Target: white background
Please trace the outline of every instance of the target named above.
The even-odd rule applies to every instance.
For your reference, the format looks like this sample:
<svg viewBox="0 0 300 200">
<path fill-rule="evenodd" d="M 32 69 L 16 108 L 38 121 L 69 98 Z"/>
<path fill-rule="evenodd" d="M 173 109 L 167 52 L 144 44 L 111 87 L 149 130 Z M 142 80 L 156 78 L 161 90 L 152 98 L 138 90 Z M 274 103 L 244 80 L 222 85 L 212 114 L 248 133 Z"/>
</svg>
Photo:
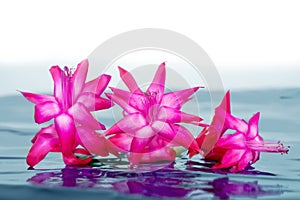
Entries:
<svg viewBox="0 0 300 200">
<path fill-rule="evenodd" d="M 0 95 L 14 94 L 16 89 L 35 91 L 43 91 L 52 85 L 48 71 L 49 67 L 57 64 L 74 66 L 89 55 L 96 47 L 109 38 L 123 32 L 140 28 L 160 28 L 169 29 L 183 34 L 195 41 L 207 52 L 219 70 L 226 88 L 237 89 L 258 89 L 284 87 L 300 87 L 300 5 L 299 1 L 279 1 L 275 0 L 261 1 L 205 1 L 193 0 L 187 1 L 161 0 L 143 1 L 139 0 L 117 1 L 61 1 L 57 0 L 47 1 L 15 1 L 0 1 Z"/>
</svg>

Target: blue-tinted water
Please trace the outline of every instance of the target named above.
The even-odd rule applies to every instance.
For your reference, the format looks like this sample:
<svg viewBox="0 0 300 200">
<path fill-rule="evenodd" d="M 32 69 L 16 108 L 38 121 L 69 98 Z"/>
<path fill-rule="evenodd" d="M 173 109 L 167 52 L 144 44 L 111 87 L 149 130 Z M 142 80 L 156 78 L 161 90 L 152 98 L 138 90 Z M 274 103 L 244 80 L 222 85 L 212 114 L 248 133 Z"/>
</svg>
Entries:
<svg viewBox="0 0 300 200">
<path fill-rule="evenodd" d="M 120 161 L 114 158 L 103 158 L 95 159 L 91 166 L 77 167 L 65 167 L 59 154 L 52 153 L 34 169 L 28 170 L 25 161 L 26 154 L 31 145 L 30 140 L 41 126 L 35 125 L 32 118 L 33 106 L 20 96 L 0 97 L 0 199 L 63 199 L 67 197 L 71 199 L 106 199 L 175 198 L 198 199 L 237 199 L 241 198 L 276 199 L 298 199 L 300 195 L 300 130 L 300 89 L 251 91 L 241 92 L 232 91 L 232 105 L 234 114 L 248 119 L 254 112 L 261 111 L 260 131 L 265 140 L 276 141 L 280 139 L 284 144 L 292 146 L 288 155 L 272 154 L 262 154 L 260 160 L 250 168 L 239 174 L 234 174 L 223 171 L 212 171 L 209 167 L 213 164 L 195 157 L 191 160 L 184 158 L 179 158 L 173 163 L 164 166 L 154 165 L 140 165 L 141 170 L 129 169 L 126 160 Z M 198 94 L 201 101 L 200 109 L 205 117 L 209 117 L 211 110 L 206 108 L 210 100 L 200 92 Z M 142 170 L 150 167 L 158 167 L 155 171 Z"/>
</svg>

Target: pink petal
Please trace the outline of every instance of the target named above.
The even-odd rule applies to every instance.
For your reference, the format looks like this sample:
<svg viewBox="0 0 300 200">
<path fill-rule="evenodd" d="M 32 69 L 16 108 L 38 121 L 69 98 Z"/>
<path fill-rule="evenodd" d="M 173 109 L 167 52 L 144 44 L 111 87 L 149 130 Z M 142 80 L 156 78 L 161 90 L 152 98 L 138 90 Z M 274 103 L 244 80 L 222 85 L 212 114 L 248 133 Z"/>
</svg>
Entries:
<svg viewBox="0 0 300 200">
<path fill-rule="evenodd" d="M 234 116 L 230 114 L 226 114 L 226 117 L 225 122 L 226 126 L 228 129 L 232 129 L 242 133 L 247 133 L 248 128 L 248 124 L 245 121 L 235 117 Z"/>
<path fill-rule="evenodd" d="M 118 134 L 113 136 L 108 139 L 110 143 L 111 142 L 118 150 L 119 148 L 119 151 L 124 152 L 128 152 L 130 151 L 131 143 L 133 139 L 133 136 L 125 133 L 120 133 L 122 134 Z"/>
<path fill-rule="evenodd" d="M 249 140 L 252 142 L 254 142 L 258 144 L 263 144 L 264 142 L 263 138 L 259 135 L 258 135 L 253 138 Z"/>
<path fill-rule="evenodd" d="M 85 127 L 81 126 L 79 127 L 77 127 L 77 133 L 83 146 L 92 154 L 94 154 L 102 156 L 108 156 L 109 154 L 108 150 L 106 146 L 106 141 L 105 137 L 101 134 L 97 133 L 94 131 Z"/>
<path fill-rule="evenodd" d="M 212 122 L 212 123 L 205 132 L 205 136 L 201 136 L 204 138 L 199 139 L 197 139 L 201 141 L 201 143 L 198 143 L 201 148 L 205 154 L 209 153 L 214 146 L 222 135 L 223 135 L 224 131 L 223 132 L 224 126 L 223 128 L 224 121 L 220 120 L 218 117 L 214 116 Z"/>
<path fill-rule="evenodd" d="M 51 102 L 42 102 L 44 103 L 37 104 L 35 107 L 35 112 L 34 114 L 35 122 L 40 124 L 50 120 L 54 117 L 55 117 L 61 112 L 59 106 L 58 107 L 57 103 Z"/>
<path fill-rule="evenodd" d="M 205 137 L 205 141 L 203 142 L 203 146 L 208 150 L 210 150 L 219 138 L 224 134 L 227 129 L 231 128 L 232 124 L 236 124 L 235 121 L 240 120 L 235 118 L 227 111 L 230 111 L 230 95 L 229 90 L 224 97 L 221 103 L 215 110 L 215 114 L 213 117 L 211 124 L 208 129 L 207 132 L 207 136 Z M 247 124 L 245 122 L 245 128 L 247 128 Z"/>
<path fill-rule="evenodd" d="M 233 150 L 228 150 L 225 154 L 222 159 L 221 164 L 216 164 L 218 165 L 213 166 L 213 169 L 219 169 L 231 167 L 237 164 L 240 160 L 242 156 L 245 152 L 245 150 L 241 150 L 231 149 Z"/>
<path fill-rule="evenodd" d="M 252 155 L 253 159 L 252 157 L 252 163 L 250 164 L 254 164 L 257 160 L 258 161 L 260 157 L 260 152 L 258 151 L 252 151 Z"/>
<path fill-rule="evenodd" d="M 80 159 L 75 156 L 74 153 L 78 153 L 82 154 L 89 155 L 89 154 L 86 150 L 74 149 L 75 137 L 76 130 L 74 122 L 72 118 L 72 117 L 67 114 L 63 113 L 65 114 L 60 115 L 54 120 L 56 129 L 59 136 L 59 140 L 60 140 L 63 157 L 65 164 L 70 165 L 84 165 L 90 162 L 92 158 L 93 157 L 89 157 L 85 159 Z"/>
<path fill-rule="evenodd" d="M 151 126 L 147 125 L 148 126 L 145 126 L 141 128 L 140 129 L 135 131 L 134 136 L 134 137 L 141 138 L 148 138 L 152 137 L 156 134 L 155 130 L 153 130 Z"/>
<path fill-rule="evenodd" d="M 204 127 L 195 140 L 196 140 L 197 143 L 200 149 L 201 149 L 205 139 L 206 135 L 208 132 L 208 128 L 206 127 Z M 201 153 L 195 149 L 191 148 L 188 149 L 189 156 L 190 158 L 199 153 Z"/>
<path fill-rule="evenodd" d="M 221 103 L 215 110 L 215 114 L 212 120 L 212 122 L 208 129 L 207 134 L 206 138 L 205 136 L 205 141 L 203 141 L 203 145 L 205 149 L 210 150 L 220 137 L 224 134 L 227 129 L 232 128 L 231 126 L 239 126 L 238 122 L 242 121 L 238 119 L 233 117 L 230 113 L 230 92 L 228 91 L 224 97 Z M 246 123 L 241 126 L 247 129 L 247 125 Z"/>
<path fill-rule="evenodd" d="M 95 111 L 105 109 L 111 108 L 112 104 L 111 100 L 106 99 L 98 96 L 97 95 L 90 92 L 88 93 L 86 92 L 81 94 L 77 101 L 78 102 L 82 104 L 86 107 L 88 111 Z"/>
<path fill-rule="evenodd" d="M 63 71 L 58 67 L 60 66 L 52 66 L 50 70 L 50 72 L 52 76 L 54 83 L 54 95 L 59 103 L 62 103 L 63 101 L 64 96 L 62 88 L 63 84 L 63 80 L 66 79 L 64 71 Z"/>
<path fill-rule="evenodd" d="M 215 108 L 215 116 L 214 114 L 210 127 L 209 125 L 209 130 L 210 134 L 211 132 L 215 133 L 217 138 L 221 137 L 225 132 L 228 128 L 225 123 L 227 121 L 225 120 L 227 115 L 225 111 L 217 108 L 216 110 Z M 214 129 L 214 131 L 212 130 L 210 129 Z"/>
<path fill-rule="evenodd" d="M 175 160 L 176 156 L 176 152 L 171 148 L 161 148 L 163 149 L 158 149 L 158 150 L 146 153 L 131 153 L 128 157 L 129 160 L 131 165 L 137 164 L 140 163 L 151 163 L 158 162 L 167 161 L 171 162 Z"/>
<path fill-rule="evenodd" d="M 204 140 L 208 133 L 208 127 L 204 127 L 196 138 L 196 140 L 199 145 L 200 146 L 201 146 Z"/>
<path fill-rule="evenodd" d="M 63 156 L 66 157 L 70 157 L 74 156 L 73 154 L 73 150 L 75 139 L 75 134 L 76 130 L 75 129 L 75 125 L 73 120 L 71 116 L 67 114 L 64 113 L 55 118 L 54 123 L 55 121 L 55 126 L 59 137 L 62 149 Z"/>
<path fill-rule="evenodd" d="M 220 105 L 218 106 L 228 113 L 231 113 L 230 96 L 230 91 L 228 90 L 223 99 Z"/>
<path fill-rule="evenodd" d="M 247 138 L 250 138 L 251 139 L 257 136 L 258 134 L 258 125 L 260 114 L 259 112 L 254 115 L 253 116 L 249 121 L 248 126 L 249 126 L 247 134 Z"/>
<path fill-rule="evenodd" d="M 174 139 L 175 135 L 176 135 L 171 126 L 167 123 L 160 121 L 156 121 L 151 124 L 151 125 L 154 130 L 162 137 L 168 140 L 168 141 L 172 141 Z"/>
<path fill-rule="evenodd" d="M 152 141 L 153 137 L 145 138 L 133 137 L 133 139 L 131 143 L 130 150 L 130 152 L 138 153 L 142 153 L 143 152 L 147 150 L 145 149 L 148 149 L 147 145 Z"/>
<path fill-rule="evenodd" d="M 143 94 L 143 92 L 141 90 L 138 86 L 135 80 L 131 74 L 131 73 L 120 67 L 118 67 L 119 69 L 121 79 L 122 79 L 131 92 L 139 94 Z"/>
<path fill-rule="evenodd" d="M 73 147 L 73 149 L 76 149 L 79 145 L 83 146 L 80 138 L 77 132 L 76 132 L 75 137 L 75 141 Z M 76 126 L 76 131 L 78 131 L 77 128 L 78 130 L 79 125 Z"/>
<path fill-rule="evenodd" d="M 246 147 L 246 139 L 244 134 L 240 133 L 236 133 L 234 134 L 226 135 L 219 139 L 216 145 L 216 146 L 227 149 L 245 149 Z"/>
<path fill-rule="evenodd" d="M 191 88 L 174 92 L 172 92 L 165 94 L 162 98 L 161 106 L 165 106 L 177 109 L 180 109 L 184 103 L 185 105 L 185 103 L 190 100 L 190 96 L 196 92 L 200 87 L 193 87 L 195 88 Z"/>
<path fill-rule="evenodd" d="M 130 151 L 133 152 L 143 152 L 143 151 L 148 144 L 150 143 L 153 138 L 154 134 L 155 136 L 155 132 L 150 126 L 146 126 L 140 129 L 135 132 L 134 137 L 131 143 L 131 146 Z"/>
<path fill-rule="evenodd" d="M 73 117 L 75 122 L 81 124 L 83 124 L 88 127 L 92 129 L 99 130 L 105 130 L 105 126 L 99 122 L 89 113 L 85 107 L 85 106 L 80 103 L 75 103 L 68 111 L 68 113 Z"/>
<path fill-rule="evenodd" d="M 146 106 L 148 102 L 148 100 L 145 96 L 144 94 L 140 94 L 132 93 L 129 92 L 121 89 L 111 87 L 109 88 L 113 91 L 114 95 L 116 95 L 120 97 L 132 107 L 142 112 L 146 110 Z"/>
<path fill-rule="evenodd" d="M 214 160 L 220 162 L 221 162 L 222 159 L 225 154 L 228 150 L 229 149 L 218 148 L 220 147 L 214 147 L 214 148 L 205 155 L 204 155 L 206 159 Z"/>
<path fill-rule="evenodd" d="M 198 125 L 203 120 L 200 117 L 182 112 L 176 109 L 167 107 L 161 107 L 159 111 L 158 118 L 158 120 L 169 123 L 176 123 L 183 122 Z"/>
<path fill-rule="evenodd" d="M 90 81 L 86 83 L 84 88 L 83 91 L 84 92 L 93 93 L 97 95 L 101 95 L 106 88 L 111 79 L 111 77 L 110 75 L 102 74 L 102 75 L 93 80 Z"/>
<path fill-rule="evenodd" d="M 32 167 L 39 163 L 39 162 L 45 158 L 48 153 L 48 152 L 61 150 L 60 149 L 60 144 L 57 134 L 56 136 L 56 132 L 52 132 L 52 131 L 56 131 L 51 126 L 40 130 L 38 134 L 36 135 L 38 135 L 34 141 L 34 143 L 30 150 L 26 159 L 28 165 Z"/>
<path fill-rule="evenodd" d="M 35 104 L 38 104 L 43 103 L 47 101 L 48 102 L 56 102 L 56 100 L 53 96 L 47 95 L 37 94 L 26 92 L 21 92 L 22 95 L 29 101 Z"/>
<path fill-rule="evenodd" d="M 121 152 L 123 151 L 121 150 L 114 145 L 113 143 L 108 140 L 106 140 L 106 146 L 109 151 L 109 153 L 110 153 L 121 159 L 120 151 Z"/>
<path fill-rule="evenodd" d="M 155 135 L 152 140 L 150 144 L 149 142 L 149 150 L 146 152 L 150 152 L 158 149 L 164 148 L 168 146 L 171 147 L 172 145 L 175 146 L 171 143 L 173 142 L 169 140 L 164 137 L 163 137 L 160 135 Z M 178 144 L 174 145 L 176 146 L 177 145 L 178 147 Z"/>
<path fill-rule="evenodd" d="M 31 141 L 33 143 L 34 143 L 39 135 L 45 133 L 49 134 L 53 134 L 54 136 L 58 137 L 55 127 L 53 124 L 50 125 L 44 128 L 41 128 L 40 130 L 34 137 Z"/>
<path fill-rule="evenodd" d="M 253 153 L 249 150 L 245 152 L 241 158 L 241 159 L 238 163 L 236 170 L 239 171 L 241 171 L 245 169 L 248 165 L 250 161 L 253 157 L 252 154 Z"/>
<path fill-rule="evenodd" d="M 66 165 L 86 165 L 92 161 L 92 157 L 90 155 L 88 158 L 82 159 L 75 157 L 77 156 L 71 155 L 69 156 L 64 156 L 63 159 Z M 85 155 L 87 155 L 87 153 L 85 150 Z M 80 151 L 80 154 L 82 154 L 82 151 Z"/>
<path fill-rule="evenodd" d="M 82 61 L 82 62 L 78 64 L 75 72 L 74 73 L 72 78 L 73 82 L 73 96 L 75 100 L 76 100 L 79 95 L 82 91 L 84 86 L 87 74 L 88 68 L 88 59 Z"/>
<path fill-rule="evenodd" d="M 174 125 L 171 125 L 176 135 L 174 138 L 174 142 L 175 142 L 180 145 L 181 145 L 186 148 L 190 148 L 194 149 L 198 151 L 200 151 L 199 147 L 196 141 L 195 141 L 194 137 L 190 132 L 189 130 L 182 126 L 176 124 L 172 124 Z"/>
<path fill-rule="evenodd" d="M 175 128 L 175 131 L 170 125 L 170 124 L 159 121 L 154 121 L 151 126 L 157 134 L 153 139 L 149 145 L 150 148 L 153 149 L 162 148 L 166 146 L 183 146 L 187 148 L 194 149 L 198 151 L 199 151 L 199 147 L 194 139 L 193 135 L 186 129 L 185 129 L 181 127 Z"/>
<path fill-rule="evenodd" d="M 148 88 L 146 92 L 147 94 L 156 93 L 156 102 L 159 103 L 160 103 L 164 94 L 164 89 L 166 74 L 165 63 L 161 63 L 163 64 L 160 64 L 156 73 L 152 81 L 152 82 Z"/>
<path fill-rule="evenodd" d="M 133 107 L 129 105 L 128 100 L 122 96 L 118 96 L 120 95 L 106 93 L 106 96 L 110 99 L 115 103 L 117 104 L 124 109 L 127 113 L 132 114 L 130 113 L 135 113 L 139 112 L 138 110 Z"/>
<path fill-rule="evenodd" d="M 105 135 L 109 135 L 114 134 L 126 132 L 128 133 L 132 133 L 139 129 L 147 125 L 147 121 L 145 119 L 142 114 L 138 113 L 134 113 L 134 114 L 127 115 L 122 118 L 121 120 L 116 123 L 109 129 L 105 132 Z"/>
</svg>

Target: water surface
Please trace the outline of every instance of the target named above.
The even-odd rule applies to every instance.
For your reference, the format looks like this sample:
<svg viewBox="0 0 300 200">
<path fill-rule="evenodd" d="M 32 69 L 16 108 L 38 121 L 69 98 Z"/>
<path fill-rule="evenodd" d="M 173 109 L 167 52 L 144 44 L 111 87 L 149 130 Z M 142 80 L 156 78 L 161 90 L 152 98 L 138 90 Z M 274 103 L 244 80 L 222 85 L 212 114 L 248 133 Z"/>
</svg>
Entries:
<svg viewBox="0 0 300 200">
<path fill-rule="evenodd" d="M 226 171 L 209 169 L 213 162 L 202 160 L 198 157 L 189 160 L 184 156 L 169 164 L 141 165 L 138 170 L 129 168 L 126 159 L 121 161 L 113 157 L 95 159 L 91 165 L 80 167 L 71 166 L 65 167 L 59 154 L 52 153 L 42 162 L 33 169 L 29 169 L 25 162 L 25 158 L 30 145 L 30 140 L 41 127 L 33 123 L 33 106 L 20 96 L 0 97 L 0 199 L 63 199 L 67 197 L 71 199 L 148 199 L 174 198 L 197 199 L 289 199 L 297 199 L 300 195 L 300 139 L 299 134 L 300 120 L 300 89 L 279 89 L 275 90 L 245 91 L 246 92 L 232 91 L 232 106 L 233 114 L 248 119 L 257 111 L 261 111 L 260 131 L 265 140 L 276 141 L 280 139 L 284 144 L 292 146 L 288 155 L 262 153 L 260 160 L 253 166 L 238 174 L 233 174 Z M 198 96 L 201 101 L 200 108 L 203 117 L 210 118 L 212 112 L 209 108 L 209 94 L 199 92 Z M 104 117 L 105 124 L 113 123 L 112 119 Z M 155 169 L 149 172 L 148 168 Z M 188 105 L 192 107 L 197 105 Z"/>
</svg>

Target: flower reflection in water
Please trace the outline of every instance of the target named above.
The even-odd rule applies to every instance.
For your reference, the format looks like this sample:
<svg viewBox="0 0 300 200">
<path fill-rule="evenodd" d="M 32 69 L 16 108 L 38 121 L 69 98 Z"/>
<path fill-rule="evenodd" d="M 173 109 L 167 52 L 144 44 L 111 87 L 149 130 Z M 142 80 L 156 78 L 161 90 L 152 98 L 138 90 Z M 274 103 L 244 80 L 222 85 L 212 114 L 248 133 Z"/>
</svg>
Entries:
<svg viewBox="0 0 300 200">
<path fill-rule="evenodd" d="M 281 195 L 284 191 L 281 185 L 261 185 L 256 181 L 248 182 L 235 180 L 222 175 L 218 176 L 214 179 L 206 173 L 200 168 L 196 170 L 191 167 L 187 170 L 182 170 L 174 169 L 174 163 L 167 168 L 149 172 L 139 172 L 130 170 L 118 169 L 96 168 L 89 166 L 82 167 L 68 166 L 65 168 L 58 171 L 46 172 L 38 173 L 27 181 L 33 184 L 55 187 L 67 187 L 86 188 L 102 190 L 113 190 L 127 194 L 136 194 L 153 197 L 175 197 L 196 198 L 211 197 L 215 196 L 221 199 L 228 199 L 231 197 L 254 197 L 274 195 Z M 255 175 L 258 172 L 253 171 Z M 265 175 L 271 175 L 266 173 Z"/>
<path fill-rule="evenodd" d="M 220 178 L 216 179 L 211 182 L 207 183 L 213 187 L 210 189 L 203 189 L 206 191 L 210 193 L 214 193 L 214 195 L 219 197 L 221 199 L 228 199 L 231 197 L 229 196 L 249 197 L 256 198 L 260 196 L 274 195 L 278 195 L 283 193 L 282 191 L 278 191 L 279 185 L 275 186 L 259 185 L 257 181 L 251 182 L 243 182 L 232 180 L 231 180 L 227 177 L 223 178 Z"/>
</svg>

